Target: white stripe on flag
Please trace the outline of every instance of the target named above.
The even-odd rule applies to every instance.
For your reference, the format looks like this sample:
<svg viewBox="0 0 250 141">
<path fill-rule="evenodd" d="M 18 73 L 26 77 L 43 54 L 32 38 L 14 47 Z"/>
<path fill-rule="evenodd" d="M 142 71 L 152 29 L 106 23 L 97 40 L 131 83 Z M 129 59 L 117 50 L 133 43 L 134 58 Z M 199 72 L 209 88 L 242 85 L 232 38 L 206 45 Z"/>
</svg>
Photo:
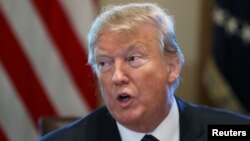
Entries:
<svg viewBox="0 0 250 141">
<path fill-rule="evenodd" d="M 66 14 L 67 13 L 70 20 L 68 20 L 72 23 L 74 31 L 76 32 L 82 43 L 83 45 L 84 43 L 86 48 L 87 46 L 87 35 L 90 29 L 90 27 L 95 17 L 95 8 L 93 4 L 93 0 L 62 0 L 60 1 L 65 10 Z"/>
<path fill-rule="evenodd" d="M 11 0 L 4 0 L 2 3 L 4 12 L 7 16 L 8 20 L 10 21 L 10 25 L 14 30 L 24 49 L 28 57 L 32 63 L 38 77 L 49 95 L 48 96 L 52 103 L 60 114 L 61 115 L 66 115 L 79 116 L 87 113 L 88 111 L 87 105 L 83 102 L 79 95 L 79 91 L 75 86 L 68 74 L 67 69 L 64 65 L 57 51 L 54 47 L 53 41 L 50 39 L 46 29 L 42 22 L 33 6 L 29 0 L 15 1 L 15 8 L 14 12 L 12 7 L 13 5 Z"/>
<path fill-rule="evenodd" d="M 15 88 L 14 88 L 9 80 L 7 73 L 5 72 L 0 60 L 0 87 L 1 91 L 0 106 L 0 121 L 2 126 L 5 131 L 7 137 L 12 141 L 32 141 L 36 140 L 38 135 L 32 121 L 29 116 L 29 115 L 25 109 L 25 107 L 20 99 L 19 100 L 18 94 L 16 94 Z"/>
</svg>

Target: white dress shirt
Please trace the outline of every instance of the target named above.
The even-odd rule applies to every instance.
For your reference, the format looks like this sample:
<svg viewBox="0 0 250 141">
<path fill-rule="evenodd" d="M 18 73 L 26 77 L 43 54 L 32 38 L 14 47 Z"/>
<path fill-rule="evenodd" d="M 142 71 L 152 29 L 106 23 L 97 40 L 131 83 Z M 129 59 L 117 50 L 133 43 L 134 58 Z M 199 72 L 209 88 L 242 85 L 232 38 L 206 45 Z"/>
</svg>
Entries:
<svg viewBox="0 0 250 141">
<path fill-rule="evenodd" d="M 179 141 L 179 112 L 175 98 L 173 104 L 173 105 L 168 115 L 159 125 L 154 131 L 150 133 L 146 133 L 136 132 L 129 129 L 120 124 L 121 123 L 116 122 L 118 127 L 119 132 L 121 136 L 122 141 L 140 141 L 143 137 L 146 134 L 150 134 L 157 138 L 158 140 L 163 141 Z"/>
</svg>

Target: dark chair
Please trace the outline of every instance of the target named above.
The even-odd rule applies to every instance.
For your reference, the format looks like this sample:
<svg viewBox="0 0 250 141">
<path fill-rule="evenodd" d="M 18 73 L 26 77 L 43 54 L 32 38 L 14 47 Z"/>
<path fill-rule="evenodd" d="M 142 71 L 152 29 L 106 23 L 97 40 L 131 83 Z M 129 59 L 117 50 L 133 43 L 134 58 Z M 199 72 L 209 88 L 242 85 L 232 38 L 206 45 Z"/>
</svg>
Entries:
<svg viewBox="0 0 250 141">
<path fill-rule="evenodd" d="M 58 129 L 56 128 L 60 128 L 80 118 L 74 117 L 61 117 L 51 116 L 47 116 L 45 117 L 41 117 L 39 120 L 39 127 L 41 136 L 42 136 L 53 130 Z"/>
</svg>

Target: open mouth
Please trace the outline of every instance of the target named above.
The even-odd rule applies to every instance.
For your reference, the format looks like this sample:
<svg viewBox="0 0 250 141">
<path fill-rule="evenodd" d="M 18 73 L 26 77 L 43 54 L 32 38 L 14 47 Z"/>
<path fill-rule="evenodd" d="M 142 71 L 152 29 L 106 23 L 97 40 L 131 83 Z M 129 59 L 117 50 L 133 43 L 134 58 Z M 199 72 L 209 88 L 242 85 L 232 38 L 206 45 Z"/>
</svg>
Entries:
<svg viewBox="0 0 250 141">
<path fill-rule="evenodd" d="M 132 97 L 130 95 L 126 94 L 122 94 L 118 96 L 118 100 L 121 102 L 130 100 Z"/>
</svg>

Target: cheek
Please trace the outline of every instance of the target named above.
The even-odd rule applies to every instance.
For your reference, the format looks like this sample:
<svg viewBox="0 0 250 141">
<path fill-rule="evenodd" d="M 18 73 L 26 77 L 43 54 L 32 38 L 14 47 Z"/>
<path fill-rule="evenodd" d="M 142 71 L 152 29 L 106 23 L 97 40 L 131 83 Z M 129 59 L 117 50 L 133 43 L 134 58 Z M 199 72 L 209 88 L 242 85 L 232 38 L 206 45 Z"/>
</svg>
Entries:
<svg viewBox="0 0 250 141">
<path fill-rule="evenodd" d="M 100 74 L 98 77 L 99 86 L 102 87 L 103 90 L 107 90 L 108 89 L 112 86 L 111 81 L 111 77 L 107 74 Z"/>
<path fill-rule="evenodd" d="M 142 71 L 136 75 L 135 75 L 134 79 L 138 89 L 141 94 L 147 95 L 148 98 L 156 98 L 153 96 L 160 95 L 165 95 L 165 89 L 167 82 L 167 76 L 166 72 L 162 71 L 160 71 L 160 69 L 156 71 L 156 68 L 150 67 L 152 68 L 150 68 L 146 70 Z"/>
<path fill-rule="evenodd" d="M 110 80 L 109 80 L 107 76 L 103 75 L 99 76 L 98 77 L 98 81 L 100 90 L 103 98 L 106 104 L 112 97 L 111 97 L 112 95 L 111 94 L 112 84 Z"/>
<path fill-rule="evenodd" d="M 166 86 L 167 82 L 168 75 L 166 69 L 165 71 L 164 67 L 159 67 L 160 64 L 156 65 L 150 65 L 140 70 L 137 71 L 139 72 L 135 75 L 135 81 L 139 82 L 138 85 L 140 85 L 145 88 L 154 89 L 162 88 Z"/>
<path fill-rule="evenodd" d="M 152 100 L 156 98 L 158 99 L 160 97 L 164 96 L 166 93 L 165 89 L 166 85 L 166 82 L 162 79 L 160 79 L 156 77 L 148 77 L 144 82 L 144 84 L 142 83 L 141 82 L 140 91 L 149 97 L 149 101 L 151 98 Z"/>
</svg>

